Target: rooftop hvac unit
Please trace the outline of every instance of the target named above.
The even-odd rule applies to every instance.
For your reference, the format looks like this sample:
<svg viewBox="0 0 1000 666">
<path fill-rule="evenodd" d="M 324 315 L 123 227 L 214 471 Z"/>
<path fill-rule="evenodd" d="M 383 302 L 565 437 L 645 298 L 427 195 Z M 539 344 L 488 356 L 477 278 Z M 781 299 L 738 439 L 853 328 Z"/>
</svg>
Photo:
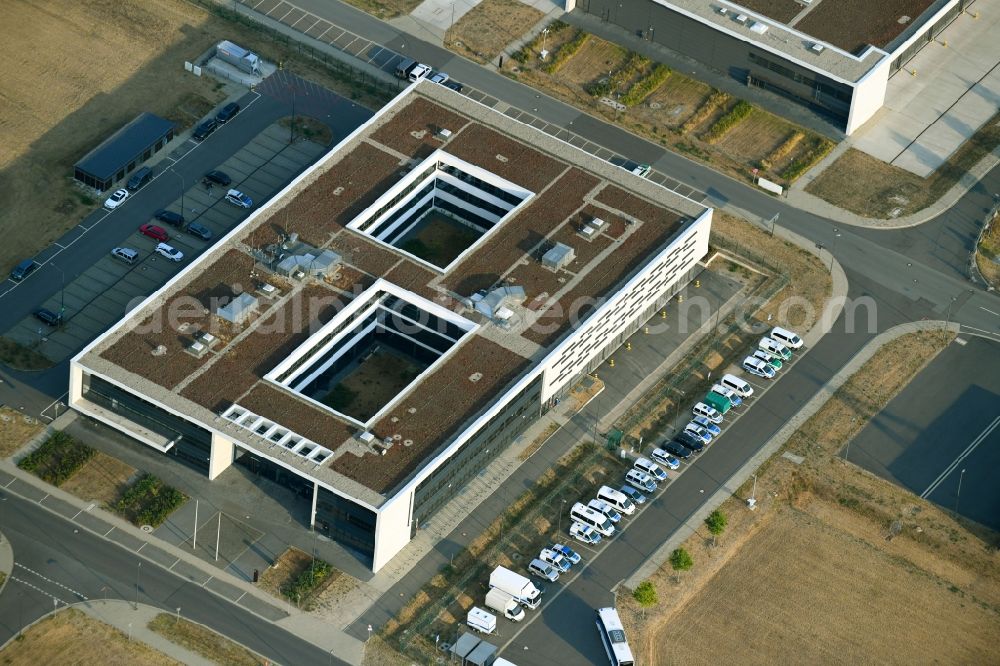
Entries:
<svg viewBox="0 0 1000 666">
<path fill-rule="evenodd" d="M 602 232 L 609 226 L 607 222 L 600 218 L 593 218 L 589 223 L 589 225 L 595 228 L 597 232 Z"/>
<path fill-rule="evenodd" d="M 812 43 L 809 47 L 811 51 L 818 54 L 823 52 L 825 47 L 821 44 L 817 43 Z"/>
<path fill-rule="evenodd" d="M 452 131 L 445 128 L 441 128 L 437 133 L 437 137 L 443 141 L 449 140 L 452 136 Z"/>
<path fill-rule="evenodd" d="M 768 29 L 767 25 L 761 22 L 754 22 L 750 27 L 750 31 L 756 33 L 762 35 L 766 33 Z"/>
<path fill-rule="evenodd" d="M 720 15 L 725 16 L 728 14 L 728 9 L 725 7 L 719 7 L 717 11 Z"/>
<path fill-rule="evenodd" d="M 375 437 L 371 432 L 365 431 L 358 434 L 358 439 L 366 444 L 370 444 L 374 441 Z"/>
<path fill-rule="evenodd" d="M 187 349 L 188 352 L 197 358 L 203 357 L 208 350 L 208 347 L 198 341 L 194 341 Z"/>
<path fill-rule="evenodd" d="M 589 241 L 596 237 L 598 233 L 596 229 L 592 226 L 586 223 L 579 231 L 580 235 L 585 239 Z"/>
<path fill-rule="evenodd" d="M 738 14 L 735 18 L 735 22 L 742 24 L 746 24 L 749 19 L 750 18 L 746 15 L 742 14 Z"/>
</svg>

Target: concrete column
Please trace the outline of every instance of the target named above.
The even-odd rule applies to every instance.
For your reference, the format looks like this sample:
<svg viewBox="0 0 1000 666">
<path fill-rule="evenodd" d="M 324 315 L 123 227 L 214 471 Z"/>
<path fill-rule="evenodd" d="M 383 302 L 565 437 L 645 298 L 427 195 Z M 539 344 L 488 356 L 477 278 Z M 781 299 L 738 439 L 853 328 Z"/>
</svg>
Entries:
<svg viewBox="0 0 1000 666">
<path fill-rule="evenodd" d="M 564 8 L 566 12 L 571 12 L 574 10 L 578 0 L 565 0 L 564 4 Z"/>
<path fill-rule="evenodd" d="M 312 501 L 312 506 L 310 516 L 310 527 L 313 528 L 315 527 L 317 507 L 318 491 L 318 483 L 314 482 L 314 487 Z"/>
<path fill-rule="evenodd" d="M 83 368 L 77 364 L 73 363 L 70 368 L 70 376 L 68 402 L 69 406 L 73 406 L 82 399 L 82 391 L 84 375 L 83 374 Z"/>
<path fill-rule="evenodd" d="M 208 476 L 209 480 L 214 480 L 217 476 L 230 467 L 234 459 L 235 447 L 233 441 L 217 433 L 213 433 L 211 446 L 210 461 Z"/>
</svg>

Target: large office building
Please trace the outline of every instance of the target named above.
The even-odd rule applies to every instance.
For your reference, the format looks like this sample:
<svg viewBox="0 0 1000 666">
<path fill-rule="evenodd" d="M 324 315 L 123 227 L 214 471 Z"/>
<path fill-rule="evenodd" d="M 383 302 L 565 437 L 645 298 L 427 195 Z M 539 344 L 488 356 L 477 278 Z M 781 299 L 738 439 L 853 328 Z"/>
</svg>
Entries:
<svg viewBox="0 0 1000 666">
<path fill-rule="evenodd" d="M 234 463 L 298 492 L 311 507 L 307 521 L 319 532 L 360 553 L 378 570 L 400 552 L 429 518 L 691 279 L 707 252 L 712 210 L 432 82 L 417 82 L 72 360 L 70 398 L 72 407 L 215 479 Z"/>
<path fill-rule="evenodd" d="M 902 72 L 907 61 L 945 30 L 974 0 L 755 0 L 744 0 L 738 3 L 721 0 L 574 0 L 568 4 L 668 48 L 696 60 L 724 74 L 770 90 L 839 119 L 846 134 L 854 133 L 884 105 L 889 78 Z"/>
</svg>

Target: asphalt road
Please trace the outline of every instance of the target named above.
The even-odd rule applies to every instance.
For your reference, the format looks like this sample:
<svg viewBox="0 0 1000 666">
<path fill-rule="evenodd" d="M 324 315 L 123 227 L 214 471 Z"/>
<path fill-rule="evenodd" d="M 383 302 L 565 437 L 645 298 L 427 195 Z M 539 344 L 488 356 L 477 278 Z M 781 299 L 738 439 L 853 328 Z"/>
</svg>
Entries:
<svg viewBox="0 0 1000 666">
<path fill-rule="evenodd" d="M 964 517 L 1000 531 L 1000 489 L 995 480 L 995 471 L 1000 465 L 1000 343 L 970 337 L 965 345 L 955 343 L 948 347 L 872 420 L 842 453 L 851 461 L 920 495 L 950 511 L 957 509 Z"/>
<path fill-rule="evenodd" d="M 2 497 L 2 528 L 13 549 L 17 564 L 0 600 L 0 645 L 12 637 L 21 627 L 53 609 L 53 597 L 66 604 L 107 597 L 135 600 L 138 576 L 138 601 L 173 613 L 179 607 L 186 618 L 206 625 L 279 663 L 289 665 L 339 663 L 329 653 L 296 637 L 278 626 L 224 600 L 218 596 L 123 547 L 100 538 L 31 502 L 5 492 Z"/>
</svg>

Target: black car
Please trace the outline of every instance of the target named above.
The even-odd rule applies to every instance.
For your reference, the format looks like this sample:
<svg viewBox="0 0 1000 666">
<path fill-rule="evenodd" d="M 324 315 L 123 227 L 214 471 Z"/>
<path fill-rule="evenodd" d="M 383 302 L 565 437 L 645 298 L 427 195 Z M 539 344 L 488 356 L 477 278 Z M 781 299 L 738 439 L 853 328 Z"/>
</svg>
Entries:
<svg viewBox="0 0 1000 666">
<path fill-rule="evenodd" d="M 461 93 L 464 87 L 461 83 L 450 79 L 442 84 L 442 85 L 455 91 Z"/>
<path fill-rule="evenodd" d="M 229 186 L 233 180 L 225 173 L 217 170 L 214 170 L 207 173 L 203 179 L 203 183 L 208 186 L 215 184 L 223 186 Z"/>
<path fill-rule="evenodd" d="M 664 443 L 661 448 L 678 458 L 683 459 L 689 459 L 693 453 L 690 449 L 676 441 L 670 441 Z"/>
<path fill-rule="evenodd" d="M 212 237 L 212 233 L 210 229 L 198 223 L 192 222 L 186 229 L 187 233 L 202 239 L 205 240 L 210 240 Z"/>
<path fill-rule="evenodd" d="M 212 118 L 204 121 L 197 126 L 192 135 L 192 138 L 198 141 L 201 141 L 205 139 L 218 128 L 218 123 L 216 119 Z"/>
<path fill-rule="evenodd" d="M 10 278 L 16 282 L 20 282 L 36 270 L 40 265 L 33 259 L 26 259 L 18 263 L 16 267 L 11 271 Z"/>
<path fill-rule="evenodd" d="M 220 111 L 216 116 L 216 121 L 220 124 L 224 124 L 233 118 L 240 111 L 240 105 L 234 102 L 228 104 L 220 110 Z"/>
<path fill-rule="evenodd" d="M 673 439 L 683 446 L 697 453 L 702 451 L 705 445 L 699 437 L 685 431 L 681 431 Z"/>
<path fill-rule="evenodd" d="M 183 226 L 185 219 L 181 214 L 167 210 L 160 210 L 155 213 L 155 219 L 176 227 L 180 227 Z"/>
<path fill-rule="evenodd" d="M 36 318 L 48 325 L 54 327 L 59 326 L 62 322 L 62 315 L 53 312 L 44 308 L 42 308 L 37 310 L 33 313 Z"/>
</svg>

